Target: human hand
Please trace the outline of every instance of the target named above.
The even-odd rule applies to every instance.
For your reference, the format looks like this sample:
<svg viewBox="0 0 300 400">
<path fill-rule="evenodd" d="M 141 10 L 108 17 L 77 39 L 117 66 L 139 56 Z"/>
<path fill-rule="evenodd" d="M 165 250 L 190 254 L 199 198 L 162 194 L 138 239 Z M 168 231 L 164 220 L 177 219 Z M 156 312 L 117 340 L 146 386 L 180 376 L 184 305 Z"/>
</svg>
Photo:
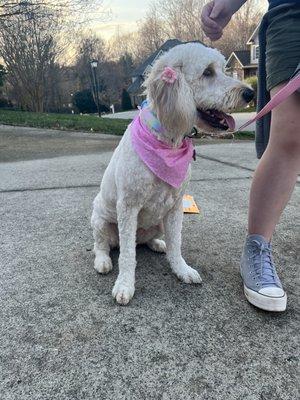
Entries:
<svg viewBox="0 0 300 400">
<path fill-rule="evenodd" d="M 227 25 L 231 19 L 232 15 L 248 0 L 213 0 L 205 5 L 203 8 L 201 18 L 203 31 L 211 40 L 215 41 L 221 38 L 223 34 L 223 30 Z"/>
</svg>

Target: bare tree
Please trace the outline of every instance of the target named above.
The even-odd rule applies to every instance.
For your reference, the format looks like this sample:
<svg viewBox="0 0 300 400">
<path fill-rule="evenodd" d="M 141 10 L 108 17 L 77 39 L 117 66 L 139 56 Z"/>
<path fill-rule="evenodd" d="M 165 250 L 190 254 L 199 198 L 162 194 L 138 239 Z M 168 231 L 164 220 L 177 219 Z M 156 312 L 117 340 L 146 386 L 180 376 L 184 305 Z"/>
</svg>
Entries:
<svg viewBox="0 0 300 400">
<path fill-rule="evenodd" d="M 0 38 L 0 55 L 3 59 L 8 72 L 7 77 L 8 83 L 13 87 L 16 94 L 18 103 L 24 108 L 35 111 L 43 111 L 45 106 L 45 94 L 49 83 L 51 69 L 54 65 L 58 54 L 58 50 L 55 40 L 55 32 L 57 28 L 55 21 L 51 18 L 35 18 L 34 13 L 29 20 L 25 14 L 15 14 L 11 18 L 1 21 Z M 47 9 L 43 9 L 44 14 L 47 15 Z"/>
<path fill-rule="evenodd" d="M 200 18 L 200 13 L 206 0 L 155 0 L 149 7 L 145 17 L 137 23 L 137 31 L 132 33 L 127 33 L 122 35 L 118 32 L 108 43 L 108 53 L 112 58 L 117 59 L 123 54 L 127 53 L 132 55 L 135 63 L 139 63 L 152 53 L 156 51 L 167 39 L 172 39 L 176 38 L 183 41 L 198 40 L 204 41 L 204 35 L 201 27 Z"/>
<path fill-rule="evenodd" d="M 101 19 L 106 18 L 110 11 L 103 7 L 103 0 L 25 0 L 0 0 L 0 20 L 6 20 L 17 15 L 25 15 L 27 19 L 34 17 L 35 19 L 44 17 L 44 9 L 46 8 L 48 14 L 57 15 L 63 15 L 77 24 L 91 20 L 95 21 Z"/>
<path fill-rule="evenodd" d="M 126 51 L 126 46 L 122 48 L 125 50 L 116 57 L 116 53 L 114 53 L 114 57 L 108 52 L 105 42 L 100 38 L 92 34 L 82 37 L 78 44 L 77 54 L 75 68 L 80 90 L 90 89 L 92 86 L 92 82 L 90 61 L 95 58 L 98 62 L 97 73 L 96 79 L 99 84 L 100 99 L 102 103 L 109 107 L 112 104 L 119 103 L 121 94 L 124 87 L 128 85 L 131 80 L 131 74 L 133 67 L 132 57 Z"/>
<path fill-rule="evenodd" d="M 206 2 L 205 0 L 156 0 L 155 6 L 162 17 L 164 29 L 167 36 L 179 39 L 184 41 L 195 40 L 204 41 L 204 36 L 201 26 L 200 19 L 201 12 L 203 7 Z"/>
<path fill-rule="evenodd" d="M 77 78 L 81 89 L 86 89 L 87 87 L 91 87 L 92 78 L 91 73 L 91 68 L 90 61 L 96 59 L 98 62 L 97 75 L 98 73 L 97 79 L 101 88 L 103 79 L 100 74 L 102 67 L 106 60 L 105 41 L 91 33 L 89 35 L 87 34 L 79 39 L 78 43 L 76 59 L 75 64 L 75 69 L 77 74 Z"/>
<path fill-rule="evenodd" d="M 237 50 L 242 50 L 247 49 L 247 42 L 256 27 L 259 23 L 262 17 L 264 9 L 262 6 L 261 1 L 251 0 L 244 4 L 243 6 L 233 17 L 227 28 L 224 31 L 223 37 L 218 41 L 212 44 L 216 47 L 221 50 L 224 55 L 228 57 L 232 51 Z"/>
<path fill-rule="evenodd" d="M 260 20 L 266 5 L 266 1 L 249 0 L 233 18 L 228 27 L 224 30 L 224 34 L 221 40 L 211 43 L 204 33 L 201 26 L 200 17 L 204 4 L 209 0 L 155 0 L 150 6 L 145 18 L 138 22 L 138 29 L 136 33 L 121 35 L 117 35 L 111 42 L 109 48 L 120 56 L 124 52 L 126 46 L 126 52 L 130 53 L 137 62 L 144 59 L 148 55 L 152 53 L 156 50 L 168 39 L 178 39 L 184 41 L 188 41 L 199 40 L 206 44 L 216 47 L 220 50 L 227 56 L 234 50 L 245 49 L 247 41 Z"/>
<path fill-rule="evenodd" d="M 49 108 L 51 103 L 58 103 L 52 99 L 55 95 L 59 99 L 59 84 L 62 80 L 58 74 L 62 74 L 65 70 L 59 65 L 68 58 L 70 44 L 82 22 L 90 22 L 108 17 L 107 12 L 102 6 L 104 0 L 26 0 L 22 1 L 6 0 L 0 0 L 0 56 L 3 60 L 7 70 L 7 81 L 17 103 L 24 108 L 35 111 L 42 111 Z"/>
<path fill-rule="evenodd" d="M 116 34 L 106 42 L 106 49 L 107 57 L 112 60 L 116 61 L 121 58 L 125 54 L 131 54 L 135 60 L 139 60 L 144 57 L 144 53 L 143 46 L 141 49 L 140 42 L 141 38 L 138 32 L 134 32 L 126 33 L 122 34 L 117 30 Z"/>
<path fill-rule="evenodd" d="M 138 33 L 139 43 L 141 50 L 149 54 L 157 50 L 163 43 L 167 39 L 166 31 L 164 25 L 164 21 L 161 16 L 161 13 L 158 8 L 154 2 L 150 7 L 144 19 L 138 23 Z"/>
</svg>

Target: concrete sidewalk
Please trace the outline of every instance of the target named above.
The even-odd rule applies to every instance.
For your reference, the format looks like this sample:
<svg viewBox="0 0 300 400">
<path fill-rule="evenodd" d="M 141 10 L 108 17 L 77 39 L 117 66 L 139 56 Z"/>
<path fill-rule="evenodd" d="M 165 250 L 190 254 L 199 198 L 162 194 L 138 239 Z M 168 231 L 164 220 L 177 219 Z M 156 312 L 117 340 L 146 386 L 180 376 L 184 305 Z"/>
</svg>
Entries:
<svg viewBox="0 0 300 400">
<path fill-rule="evenodd" d="M 108 276 L 100 276 L 93 270 L 92 237 L 90 226 L 91 204 L 117 141 L 93 152 L 89 140 L 95 140 L 95 136 L 77 134 L 84 148 L 81 152 L 79 144 L 72 149 L 72 135 L 65 139 L 68 150 L 63 154 L 59 140 L 37 157 L 32 150 L 22 161 L 20 148 L 19 156 L 0 164 L 1 276 L 0 346 L 1 350 L 0 398 L 4 400 L 128 400 L 293 400 L 298 398 L 299 336 L 299 295 L 300 219 L 299 211 L 300 189 L 298 185 L 274 237 L 275 256 L 281 278 L 288 293 L 288 311 L 282 314 L 268 314 L 249 305 L 244 299 L 238 268 L 246 227 L 248 196 L 251 178 L 256 162 L 253 143 L 226 143 L 197 147 L 197 161 L 193 163 L 193 175 L 189 190 L 202 210 L 202 215 L 185 215 L 183 231 L 183 253 L 188 263 L 198 269 L 203 279 L 202 286 L 190 286 L 179 282 L 171 272 L 164 256 L 156 254 L 142 246 L 137 251 L 136 295 L 128 307 L 120 307 L 112 300 L 111 291 L 117 275 L 117 251 L 113 252 L 114 270 Z M 9 137 L 17 150 L 20 140 L 25 147 L 24 131 L 17 129 L 18 135 Z M 0 132 L 0 141 L 9 134 Z M 35 129 L 26 135 L 36 135 Z"/>
</svg>

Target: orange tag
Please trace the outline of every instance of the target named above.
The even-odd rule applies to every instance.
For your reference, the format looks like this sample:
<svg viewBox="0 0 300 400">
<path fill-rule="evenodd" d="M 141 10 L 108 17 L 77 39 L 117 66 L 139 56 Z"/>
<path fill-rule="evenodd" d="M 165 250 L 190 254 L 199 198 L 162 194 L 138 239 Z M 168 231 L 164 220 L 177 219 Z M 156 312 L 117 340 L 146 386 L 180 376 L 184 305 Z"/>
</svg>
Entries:
<svg viewBox="0 0 300 400">
<path fill-rule="evenodd" d="M 183 212 L 186 213 L 200 214 L 200 211 L 194 200 L 193 196 L 189 195 L 184 195 L 183 200 Z"/>
</svg>

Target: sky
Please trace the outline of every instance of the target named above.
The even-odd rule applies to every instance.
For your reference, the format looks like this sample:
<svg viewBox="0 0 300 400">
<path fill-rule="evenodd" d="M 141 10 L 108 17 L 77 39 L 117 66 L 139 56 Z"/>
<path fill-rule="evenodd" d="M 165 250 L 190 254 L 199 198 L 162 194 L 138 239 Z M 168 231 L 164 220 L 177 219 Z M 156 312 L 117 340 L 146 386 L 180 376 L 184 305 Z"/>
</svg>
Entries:
<svg viewBox="0 0 300 400">
<path fill-rule="evenodd" d="M 104 4 L 106 8 L 111 10 L 111 16 L 107 22 L 102 22 L 96 25 L 95 29 L 98 35 L 105 39 L 109 39 L 116 34 L 118 30 L 120 34 L 128 32 L 134 32 L 137 28 L 136 22 L 144 17 L 149 6 L 155 0 L 104 0 Z M 264 0 L 259 2 L 266 8 L 267 0 Z"/>
<path fill-rule="evenodd" d="M 97 26 L 97 33 L 103 38 L 107 39 L 114 35 L 119 27 L 120 33 L 131 32 L 136 30 L 136 21 L 142 19 L 146 12 L 148 5 L 154 0 L 105 0 L 104 4 L 111 9 L 112 13 L 111 17 L 108 22 L 104 22 Z"/>
</svg>

